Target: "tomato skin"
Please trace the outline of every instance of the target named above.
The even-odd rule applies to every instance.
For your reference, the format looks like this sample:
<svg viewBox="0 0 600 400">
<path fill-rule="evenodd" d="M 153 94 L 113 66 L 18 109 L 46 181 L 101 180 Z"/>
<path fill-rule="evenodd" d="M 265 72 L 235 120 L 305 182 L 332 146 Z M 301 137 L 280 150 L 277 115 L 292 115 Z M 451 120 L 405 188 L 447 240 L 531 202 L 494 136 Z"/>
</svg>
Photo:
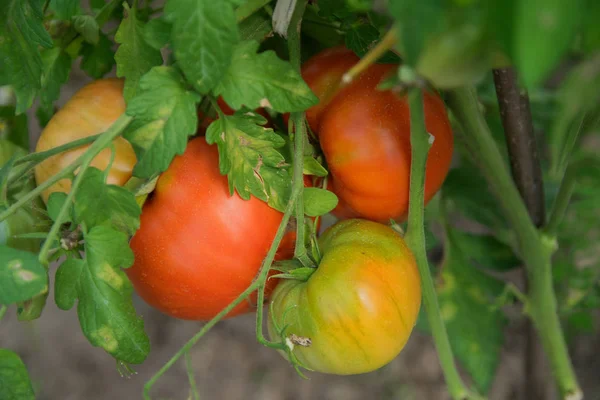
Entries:
<svg viewBox="0 0 600 400">
<path fill-rule="evenodd" d="M 301 75 L 313 92 L 319 99 L 319 103 L 306 111 L 306 119 L 311 130 L 318 135 L 320 119 L 324 111 L 339 89 L 342 77 L 346 72 L 360 60 L 353 51 L 343 46 L 338 46 L 326 49 L 307 60 L 301 67 Z M 284 114 L 284 119 L 287 128 L 289 114 Z"/>
<path fill-rule="evenodd" d="M 108 78 L 95 81 L 83 87 L 53 116 L 43 131 L 36 145 L 36 152 L 44 151 L 78 139 L 102 133 L 108 129 L 120 115 L 125 112 L 126 106 L 123 96 L 123 79 Z M 117 137 L 113 142 L 115 150 L 115 157 L 107 179 L 108 184 L 123 185 L 130 179 L 136 161 L 136 157 L 133 149 L 129 142 L 121 137 Z M 46 159 L 35 168 L 35 177 L 38 186 L 66 167 L 86 151 L 90 145 L 85 145 Z M 71 179 L 62 179 L 41 194 L 46 203 L 52 192 L 69 192 L 71 185 Z M 93 160 L 91 166 L 104 170 L 108 167 L 111 157 L 111 148 L 103 149 Z"/>
<path fill-rule="evenodd" d="M 160 177 L 153 193 L 144 204 L 141 217 L 141 226 L 131 241 L 130 246 L 135 255 L 135 264 L 126 271 L 138 294 L 150 305 L 173 317 L 190 320 L 210 320 L 247 288 L 252 283 L 272 243 L 283 215 L 259 199 L 252 197 L 248 201 L 241 199 L 237 193 L 230 197 L 227 178 L 219 173 L 217 146 L 208 145 L 203 136 L 190 141 L 183 155 L 175 157 L 168 169 Z M 255 293 L 251 299 L 240 304 L 226 316 L 231 317 L 255 310 Z M 276 280 L 269 280 L 268 293 L 275 284 Z"/>
<path fill-rule="evenodd" d="M 334 214 L 341 218 L 363 218 L 385 223 L 391 219 L 402 221 L 407 217 L 411 158 L 409 108 L 406 96 L 400 96 L 390 91 L 381 91 L 376 88 L 381 79 L 393 69 L 393 65 L 375 64 L 370 67 L 351 84 L 340 91 L 330 103 L 321 118 L 319 134 L 320 143 L 330 171 L 330 190 L 337 194 L 340 201 Z M 453 136 L 446 110 L 442 101 L 436 94 L 424 92 L 424 109 L 427 129 L 435 138 L 428 155 L 425 188 L 425 203 L 429 201 L 440 188 L 450 168 L 453 150 Z"/>
<path fill-rule="evenodd" d="M 293 334 L 312 340 L 310 347 L 294 346 L 294 354 L 305 367 L 314 371 L 342 375 L 366 373 L 380 368 L 396 357 L 405 345 L 417 320 L 421 301 L 421 291 L 420 278 L 414 257 L 402 238 L 388 226 L 365 220 L 352 219 L 339 222 L 326 230 L 319 240 L 322 256 L 319 266 L 306 282 L 298 280 L 282 280 L 272 294 L 272 314 L 269 318 L 269 334 L 273 340 L 281 340 L 272 320 L 273 316 L 280 327 L 288 326 L 285 332 L 286 338 Z"/>
</svg>

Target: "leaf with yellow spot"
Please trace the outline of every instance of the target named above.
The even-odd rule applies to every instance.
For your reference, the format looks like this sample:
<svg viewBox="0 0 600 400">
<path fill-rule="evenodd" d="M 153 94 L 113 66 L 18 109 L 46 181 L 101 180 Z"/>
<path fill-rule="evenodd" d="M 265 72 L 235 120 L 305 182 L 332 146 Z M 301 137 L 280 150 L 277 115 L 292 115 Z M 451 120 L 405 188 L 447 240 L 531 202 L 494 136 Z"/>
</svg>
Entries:
<svg viewBox="0 0 600 400">
<path fill-rule="evenodd" d="M 91 229 L 85 236 L 86 259 L 69 259 L 62 264 L 56 274 L 55 299 L 58 306 L 63 309 L 70 309 L 78 299 L 77 310 L 82 330 L 92 345 L 100 347 L 117 359 L 128 363 L 139 364 L 147 357 L 149 350 L 149 340 L 144 331 L 143 321 L 136 314 L 131 298 L 133 288 L 122 269 L 131 266 L 133 262 L 133 254 L 128 245 L 128 235 L 106 226 L 98 226 Z"/>
<path fill-rule="evenodd" d="M 241 198 L 248 200 L 252 195 L 266 202 L 272 207 L 280 211 L 284 210 L 290 195 L 291 187 L 290 166 L 286 161 L 279 149 L 285 145 L 285 140 L 271 129 L 256 124 L 265 122 L 263 117 L 237 113 L 233 116 L 222 116 L 209 126 L 206 135 L 206 139 L 209 144 L 217 143 L 219 151 L 219 165 L 221 174 L 227 175 L 231 195 L 236 190 Z"/>
<path fill-rule="evenodd" d="M 44 292 L 48 287 L 48 278 L 46 270 L 39 261 L 36 254 L 26 251 L 18 250 L 4 245 L 0 245 L 0 305 L 6 305 L 24 301 Z"/>
<path fill-rule="evenodd" d="M 141 78 L 137 94 L 128 102 L 127 114 L 135 118 L 124 133 L 124 137 L 132 144 L 138 160 L 133 171 L 134 175 L 141 178 L 149 178 L 167 169 L 173 158 L 177 154 L 182 154 L 186 148 L 188 137 L 196 133 L 198 120 L 196 110 L 196 106 L 200 99 L 196 93 L 188 89 L 186 82 L 175 67 L 154 67 Z"/>
</svg>

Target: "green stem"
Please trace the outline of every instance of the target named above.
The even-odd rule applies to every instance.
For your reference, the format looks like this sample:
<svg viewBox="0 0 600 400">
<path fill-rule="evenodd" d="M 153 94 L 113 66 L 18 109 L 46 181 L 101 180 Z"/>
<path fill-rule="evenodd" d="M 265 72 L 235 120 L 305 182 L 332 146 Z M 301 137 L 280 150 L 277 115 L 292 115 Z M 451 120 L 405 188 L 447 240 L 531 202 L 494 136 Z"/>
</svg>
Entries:
<svg viewBox="0 0 600 400">
<path fill-rule="evenodd" d="M 193 398 L 193 400 L 200 400 L 200 395 L 199 395 L 195 379 L 194 374 L 193 368 L 191 364 L 191 357 L 189 351 L 185 353 L 185 359 L 186 369 L 190 386 L 191 393 Z"/>
<path fill-rule="evenodd" d="M 110 145 L 115 138 L 120 135 L 133 118 L 123 113 L 111 126 L 108 130 L 103 133 L 82 155 L 58 175 L 70 170 L 71 174 L 77 167 L 77 165 L 82 165 L 74 181 L 65 201 L 62 206 L 56 218 L 48 235 L 50 239 L 57 235 L 61 225 L 68 212 L 74 196 L 85 175 L 85 171 L 89 166 L 94 158 L 105 148 Z M 52 240 L 46 240 L 43 245 L 39 255 L 40 262 L 44 265 L 48 265 L 48 253 L 53 242 Z"/>
<path fill-rule="evenodd" d="M 500 206 L 517 237 L 521 256 L 527 268 L 528 280 L 530 284 L 529 295 L 530 314 L 550 361 L 561 394 L 564 399 L 575 398 L 581 393 L 569 356 L 558 316 L 556 300 L 553 288 L 551 265 L 551 256 L 554 250 L 554 243 L 539 233 L 533 223 L 498 149 L 487 124 L 479 109 L 475 90 L 471 88 L 461 88 L 447 92 L 447 102 L 463 129 L 464 138 L 488 182 Z"/>
<path fill-rule="evenodd" d="M 249 0 L 237 8 L 235 12 L 237 22 L 239 23 L 246 19 L 260 9 L 269 4 L 273 0 Z"/>
<path fill-rule="evenodd" d="M 303 191 L 304 186 L 303 177 L 304 143 L 304 138 L 306 134 L 304 112 L 292 113 L 293 124 L 296 128 L 294 143 L 292 193 L 284 214 L 284 218 L 276 235 L 283 237 L 289 220 L 294 209 L 297 222 L 297 233 L 295 255 L 303 263 L 307 261 L 312 265 L 306 251 L 304 240 L 304 226 Z M 293 29 L 300 24 L 306 4 L 306 0 L 297 2 L 288 32 L 288 44 L 291 63 L 299 72 L 300 69 L 300 29 Z M 256 327 L 256 334 L 258 342 L 268 347 L 282 349 L 286 347 L 281 343 L 266 341 L 262 332 L 264 293 L 265 281 L 258 279 L 261 284 L 258 295 L 258 305 Z M 269 270 L 275 253 L 267 255 L 265 262 L 269 264 Z"/>
<path fill-rule="evenodd" d="M 454 358 L 445 326 L 441 317 L 439 306 L 432 277 L 429 268 L 425 245 L 424 216 L 424 194 L 425 172 L 427 157 L 430 145 L 429 138 L 425 125 L 423 98 L 422 90 L 417 88 L 410 91 L 409 96 L 410 120 L 411 132 L 410 137 L 412 162 L 411 160 L 408 228 L 405 237 L 408 245 L 414 253 L 421 277 L 423 295 L 423 299 L 434 341 L 450 394 L 453 399 L 464 399 L 469 398 L 469 392 L 464 385 L 455 365 Z"/>
<path fill-rule="evenodd" d="M 2 307 L 0 307 L 0 321 L 1 321 L 6 313 L 7 309 L 8 309 L 7 305 L 2 305 Z"/>
<path fill-rule="evenodd" d="M 90 143 L 96 140 L 101 135 L 94 135 L 72 141 L 60 146 L 58 146 L 42 152 L 31 153 L 16 160 L 15 163 L 16 167 L 12 169 L 8 181 L 9 185 L 15 182 L 26 174 L 39 163 L 55 155 Z"/>
</svg>

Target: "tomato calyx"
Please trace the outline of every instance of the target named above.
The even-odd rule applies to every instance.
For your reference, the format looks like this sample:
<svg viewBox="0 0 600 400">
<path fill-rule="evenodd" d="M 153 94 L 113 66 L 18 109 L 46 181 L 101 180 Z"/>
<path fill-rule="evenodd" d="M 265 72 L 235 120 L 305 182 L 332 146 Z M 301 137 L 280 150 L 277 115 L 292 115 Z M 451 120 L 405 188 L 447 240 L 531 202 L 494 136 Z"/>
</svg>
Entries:
<svg viewBox="0 0 600 400">
<path fill-rule="evenodd" d="M 311 275 L 316 271 L 316 267 L 307 267 L 303 266 L 299 260 L 295 259 L 291 260 L 287 260 L 279 261 L 274 263 L 272 269 L 281 272 L 281 273 L 273 275 L 269 278 L 284 279 L 290 279 L 299 280 L 304 282 L 308 281 Z"/>
</svg>

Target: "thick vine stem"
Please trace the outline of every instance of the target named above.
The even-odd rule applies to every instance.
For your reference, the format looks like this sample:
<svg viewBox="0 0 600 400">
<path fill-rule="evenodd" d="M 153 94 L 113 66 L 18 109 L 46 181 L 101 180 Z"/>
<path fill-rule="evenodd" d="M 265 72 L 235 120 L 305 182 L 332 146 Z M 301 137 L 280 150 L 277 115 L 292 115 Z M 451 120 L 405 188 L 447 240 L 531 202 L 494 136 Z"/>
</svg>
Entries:
<svg viewBox="0 0 600 400">
<path fill-rule="evenodd" d="M 541 165 L 539 160 L 538 149 L 535 138 L 529 99 L 527 92 L 519 88 L 517 73 L 513 66 L 493 70 L 494 82 L 507 145 L 512 174 L 514 180 L 534 224 L 539 228 L 545 223 L 545 205 Z M 526 377 L 525 388 L 528 398 L 544 398 L 547 386 L 544 365 L 540 365 L 543 350 L 537 340 L 535 328 L 531 322 L 527 320 L 524 364 Z M 526 271 L 523 271 L 525 286 L 528 287 Z"/>
<path fill-rule="evenodd" d="M 475 398 L 464 385 L 456 367 L 453 354 L 445 326 L 440 313 L 439 306 L 432 277 L 429 268 L 425 245 L 424 216 L 424 191 L 426 162 L 430 145 L 429 138 L 425 125 L 423 98 L 423 93 L 421 89 L 415 88 L 409 92 L 410 121 L 411 131 L 410 137 L 411 149 L 411 159 L 408 226 L 405 238 L 409 247 L 414 253 L 421 276 L 423 299 L 434 341 L 450 394 L 454 400 L 462 400 Z"/>
<path fill-rule="evenodd" d="M 539 233 L 532 221 L 497 147 L 487 124 L 479 109 L 475 90 L 469 87 L 457 89 L 447 92 L 447 102 L 462 128 L 465 142 L 483 173 L 508 221 L 511 225 L 517 237 L 521 256 L 527 268 L 529 287 L 529 313 L 535 325 L 542 342 L 544 349 L 550 360 L 553 373 L 557 382 L 559 390 L 563 399 L 578 399 L 581 393 L 569 356 L 557 312 L 557 306 L 552 282 L 551 259 L 555 244 L 544 235 Z"/>
</svg>

